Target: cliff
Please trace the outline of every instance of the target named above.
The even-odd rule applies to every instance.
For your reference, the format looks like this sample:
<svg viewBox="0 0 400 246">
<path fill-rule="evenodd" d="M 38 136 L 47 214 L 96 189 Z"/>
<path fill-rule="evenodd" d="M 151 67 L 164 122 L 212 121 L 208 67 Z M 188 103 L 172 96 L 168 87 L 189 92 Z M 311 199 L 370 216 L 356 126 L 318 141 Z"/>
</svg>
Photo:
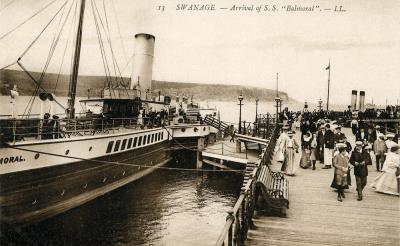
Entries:
<svg viewBox="0 0 400 246">
<path fill-rule="evenodd" d="M 276 94 L 274 90 L 262 88 L 237 85 L 216 84 L 196 83 L 175 82 L 163 81 L 153 81 L 153 90 L 160 90 L 163 95 L 180 95 L 193 96 L 194 100 L 204 101 L 202 100 L 215 101 L 236 101 L 240 92 L 246 100 L 254 100 L 257 98 L 263 101 L 273 101 Z M 16 84 L 21 95 L 29 96 L 35 91 L 36 85 L 28 76 L 25 72 L 16 70 L 9 70 L 5 69 L 0 71 L 0 95 L 9 95 L 9 90 Z M 54 92 L 56 96 L 67 96 L 70 77 L 69 75 L 62 75 L 58 76 L 57 74 L 47 73 L 45 76 L 41 85 L 46 91 Z M 88 89 L 102 88 L 106 79 L 102 76 L 79 76 L 78 80 L 77 97 L 86 97 Z M 279 92 L 280 97 L 286 101 L 294 101 L 284 92 Z M 32 76 L 36 79 L 40 78 L 41 73 L 35 72 L 30 72 Z M 129 83 L 130 78 L 124 78 L 124 83 Z"/>
</svg>

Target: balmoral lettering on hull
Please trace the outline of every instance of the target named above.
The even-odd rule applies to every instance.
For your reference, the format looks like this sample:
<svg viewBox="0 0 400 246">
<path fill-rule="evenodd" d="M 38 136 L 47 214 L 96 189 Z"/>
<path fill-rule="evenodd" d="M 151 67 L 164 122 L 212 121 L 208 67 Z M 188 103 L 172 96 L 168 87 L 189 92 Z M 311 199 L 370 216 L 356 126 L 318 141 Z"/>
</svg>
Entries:
<svg viewBox="0 0 400 246">
<path fill-rule="evenodd" d="M 177 4 L 176 10 L 180 10 L 195 11 L 211 11 L 215 10 L 215 4 Z"/>
<path fill-rule="evenodd" d="M 26 160 L 21 156 L 15 156 L 10 157 L 5 157 L 0 158 L 0 165 L 6 164 L 10 164 L 19 162 L 23 162 Z"/>
</svg>

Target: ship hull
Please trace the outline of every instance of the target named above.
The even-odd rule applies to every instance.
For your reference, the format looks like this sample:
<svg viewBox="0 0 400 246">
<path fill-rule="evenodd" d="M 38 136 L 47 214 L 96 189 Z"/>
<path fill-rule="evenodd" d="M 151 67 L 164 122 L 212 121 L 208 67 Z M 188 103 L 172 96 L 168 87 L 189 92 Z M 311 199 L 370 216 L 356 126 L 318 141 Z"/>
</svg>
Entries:
<svg viewBox="0 0 400 246">
<path fill-rule="evenodd" d="M 22 225 L 43 220 L 78 206 L 149 174 L 157 168 L 171 160 L 170 140 L 162 128 L 148 131 L 134 132 L 127 134 L 119 134 L 105 138 L 91 139 L 82 139 L 78 141 L 51 141 L 47 143 L 20 145 L 0 149 L 1 158 L 3 158 L 2 169 L 0 176 L 0 217 L 2 222 L 8 224 L 18 224 Z M 65 150 L 66 148 L 75 154 L 67 157 L 56 152 Z M 89 146 L 92 146 L 92 155 L 99 155 L 94 157 L 88 157 L 87 153 Z M 130 137 L 133 141 L 128 145 Z M 134 147 L 135 137 L 137 142 Z M 9 160 L 14 156 L 14 161 Z M 7 163 L 3 162 L 8 157 Z M 139 139 L 142 139 L 139 147 Z M 90 144 L 96 140 L 96 144 Z M 145 141 L 143 135 L 147 136 Z"/>
</svg>

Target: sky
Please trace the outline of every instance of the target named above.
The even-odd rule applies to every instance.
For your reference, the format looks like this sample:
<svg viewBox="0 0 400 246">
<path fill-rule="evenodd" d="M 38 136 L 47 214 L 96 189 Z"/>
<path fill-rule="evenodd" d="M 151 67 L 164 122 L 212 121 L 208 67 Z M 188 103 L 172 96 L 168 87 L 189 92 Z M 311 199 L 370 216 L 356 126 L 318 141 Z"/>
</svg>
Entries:
<svg viewBox="0 0 400 246">
<path fill-rule="evenodd" d="M 279 89 L 288 92 L 291 97 L 300 101 L 316 102 L 319 98 L 326 101 L 328 72 L 325 68 L 330 60 L 331 68 L 330 103 L 349 104 L 352 89 L 366 91 L 366 101 L 381 104 L 396 104 L 400 96 L 400 0 L 358 0 L 336 1 L 281 0 L 267 1 L 280 7 L 287 4 L 306 6 L 318 6 L 322 9 L 342 5 L 346 12 L 338 13 L 331 11 L 299 12 L 287 12 L 280 8 L 278 12 L 260 12 L 219 10 L 220 7 L 230 8 L 234 5 L 258 6 L 267 2 L 258 0 L 238 0 L 234 1 L 220 0 L 199 1 L 187 0 L 155 0 L 151 1 L 129 0 L 94 0 L 100 13 L 104 17 L 103 2 L 107 13 L 111 40 L 114 53 L 124 76 L 129 76 L 133 70 L 129 61 L 133 54 L 134 46 L 134 34 L 144 32 L 156 36 L 153 73 L 153 79 L 182 82 L 200 82 L 214 84 L 236 84 L 275 89 L 276 73 L 279 73 Z M 27 18 L 51 2 L 56 2 L 15 31 L 0 40 L 0 68 L 15 61 L 63 4 L 66 0 L 0 0 L 0 36 L 12 29 Z M 64 47 L 68 43 L 65 61 L 61 69 L 64 73 L 69 73 L 73 42 L 67 32 L 73 26 L 74 0 L 68 0 L 65 7 L 21 60 L 28 70 L 42 71 L 55 30 L 59 30 L 61 14 L 66 16 L 71 5 L 71 13 L 47 71 L 58 72 L 60 68 Z M 92 0 L 87 0 L 85 15 L 83 43 L 81 57 L 80 74 L 92 75 L 104 75 L 104 71 L 92 11 Z M 176 11 L 176 4 L 215 4 L 218 11 Z M 165 11 L 156 10 L 159 5 L 165 5 Z M 109 50 L 107 56 L 112 57 Z M 9 68 L 19 68 L 15 65 Z"/>
</svg>

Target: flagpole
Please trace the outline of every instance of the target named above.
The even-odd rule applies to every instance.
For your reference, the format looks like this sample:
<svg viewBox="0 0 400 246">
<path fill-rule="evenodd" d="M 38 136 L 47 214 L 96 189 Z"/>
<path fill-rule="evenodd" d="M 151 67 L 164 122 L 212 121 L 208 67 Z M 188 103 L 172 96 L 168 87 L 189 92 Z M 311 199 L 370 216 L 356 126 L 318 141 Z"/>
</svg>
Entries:
<svg viewBox="0 0 400 246">
<path fill-rule="evenodd" d="M 330 86 L 330 72 L 331 70 L 330 65 L 330 61 L 329 59 L 328 72 L 328 91 L 327 100 L 326 109 L 328 112 L 329 108 L 329 102 Z"/>
</svg>

